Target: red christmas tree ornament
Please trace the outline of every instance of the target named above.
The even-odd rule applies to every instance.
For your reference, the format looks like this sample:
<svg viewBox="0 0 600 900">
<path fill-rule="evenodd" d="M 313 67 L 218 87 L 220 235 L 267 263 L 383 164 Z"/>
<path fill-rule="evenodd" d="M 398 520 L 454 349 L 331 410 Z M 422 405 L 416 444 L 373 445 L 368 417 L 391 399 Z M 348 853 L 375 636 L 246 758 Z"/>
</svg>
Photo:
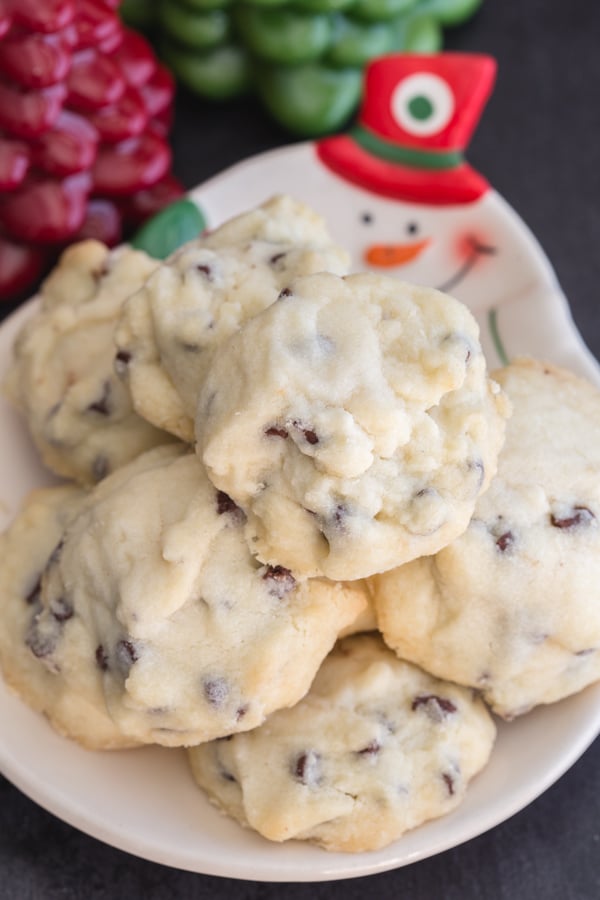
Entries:
<svg viewBox="0 0 600 900">
<path fill-rule="evenodd" d="M 42 34 L 14 29 L 11 33 L 6 35 L 0 47 L 0 70 L 5 77 L 29 89 L 37 89 L 49 86 L 65 79 L 69 72 L 71 64 L 70 46 L 62 34 Z"/>
<path fill-rule="evenodd" d="M 395 199 L 439 205 L 474 202 L 489 188 L 488 182 L 465 162 L 463 154 L 494 84 L 496 69 L 494 58 L 479 54 L 440 53 L 392 55 L 378 59 L 367 67 L 363 105 L 357 125 L 346 134 L 325 139 L 316 144 L 317 153 L 322 162 L 338 175 L 372 192 Z"/>
<path fill-rule="evenodd" d="M 0 192 L 7 191 L 12 191 L 22 183 L 26 175 L 30 165 L 30 157 L 29 150 L 26 144 L 18 141 L 12 141 L 4 139 L 0 139 Z"/>
<path fill-rule="evenodd" d="M 144 37 L 124 27 L 116 11 L 120 0 L 0 0 L 0 299 L 27 290 L 66 243 L 92 236 L 112 245 L 121 240 L 125 228 L 136 225 L 182 194 L 183 188 L 170 172 L 171 154 L 166 138 L 171 121 L 175 82 L 158 60 Z"/>
</svg>

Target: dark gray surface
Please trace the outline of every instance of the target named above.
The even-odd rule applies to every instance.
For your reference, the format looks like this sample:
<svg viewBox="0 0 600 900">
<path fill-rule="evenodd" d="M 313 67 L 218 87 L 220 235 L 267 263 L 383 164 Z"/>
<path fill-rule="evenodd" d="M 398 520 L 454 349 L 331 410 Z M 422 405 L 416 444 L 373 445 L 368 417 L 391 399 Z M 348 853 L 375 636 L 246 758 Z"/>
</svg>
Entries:
<svg viewBox="0 0 600 900">
<path fill-rule="evenodd" d="M 4 780 L 0 780 L 0 897 L 21 900 L 112 900 L 145 898 L 247 898 L 253 900 L 323 898 L 353 900 L 365 897 L 443 900 L 584 900 L 600 899 L 600 741 L 596 741 L 575 766 L 553 787 L 521 813 L 472 842 L 431 859 L 391 873 L 338 883 L 284 885 L 238 882 L 176 871 L 126 855 L 83 835 L 37 807 Z M 475 20 L 448 36 L 448 48 L 492 53 L 499 62 L 498 84 L 469 150 L 470 161 L 481 170 L 530 225 L 553 263 L 589 347 L 600 358 L 600 324 L 598 288 L 600 281 L 600 123 L 598 41 L 600 34 L 600 7 L 590 0 L 521 0 L 487 0 Z M 250 100 L 216 108 L 181 95 L 174 136 L 176 172 L 190 187 L 243 157 L 290 141 Z"/>
</svg>

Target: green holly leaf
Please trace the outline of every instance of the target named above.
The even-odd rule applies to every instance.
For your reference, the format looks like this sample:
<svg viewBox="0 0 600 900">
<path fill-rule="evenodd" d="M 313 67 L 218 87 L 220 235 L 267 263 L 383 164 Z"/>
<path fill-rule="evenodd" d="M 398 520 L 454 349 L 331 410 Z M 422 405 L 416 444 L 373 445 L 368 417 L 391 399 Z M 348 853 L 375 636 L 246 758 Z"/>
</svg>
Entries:
<svg viewBox="0 0 600 900">
<path fill-rule="evenodd" d="M 206 221 L 201 211 L 193 201 L 184 198 L 169 205 L 145 223 L 136 233 L 130 242 L 133 247 L 144 251 L 156 259 L 164 259 L 180 246 L 196 237 L 206 226 Z"/>
</svg>

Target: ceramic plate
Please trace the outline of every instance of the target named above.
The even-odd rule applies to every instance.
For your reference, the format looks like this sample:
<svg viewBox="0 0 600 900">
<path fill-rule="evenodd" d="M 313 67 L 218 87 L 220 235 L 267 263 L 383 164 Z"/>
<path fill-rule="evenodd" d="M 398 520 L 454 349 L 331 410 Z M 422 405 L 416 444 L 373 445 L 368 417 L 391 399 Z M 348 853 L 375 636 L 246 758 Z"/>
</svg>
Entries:
<svg viewBox="0 0 600 900">
<path fill-rule="evenodd" d="M 357 855 L 333 854 L 302 843 L 272 844 L 223 817 L 211 807 L 192 782 L 184 752 L 151 747 L 133 751 L 97 753 L 86 751 L 55 734 L 43 718 L 30 711 L 0 683 L 0 769 L 12 782 L 43 807 L 79 829 L 121 849 L 153 861 L 196 872 L 252 880 L 293 882 L 350 878 L 380 872 L 420 860 L 468 840 L 499 823 L 531 802 L 573 764 L 600 731 L 600 684 L 553 706 L 539 709 L 510 724 L 502 723 L 490 764 L 473 783 L 463 804 L 452 814 L 418 828 L 382 851 Z M 313 144 L 302 144 L 257 157 L 235 167 L 192 192 L 211 226 L 277 192 L 292 192 L 326 216 L 333 235 L 352 252 L 356 268 L 365 268 L 365 260 L 394 259 L 383 269 L 402 278 L 447 288 L 472 307 L 481 325 L 482 338 L 491 366 L 524 352 L 563 364 L 600 383 L 599 368 L 579 337 L 550 266 L 530 232 L 493 189 L 469 206 L 435 207 L 389 201 L 352 186 L 331 174 L 316 160 Z M 7 524 L 30 487 L 49 482 L 15 413 L 0 400 L 0 524 Z M 5 370 L 15 332 L 32 310 L 27 306 L 0 327 L 0 370 Z"/>
</svg>

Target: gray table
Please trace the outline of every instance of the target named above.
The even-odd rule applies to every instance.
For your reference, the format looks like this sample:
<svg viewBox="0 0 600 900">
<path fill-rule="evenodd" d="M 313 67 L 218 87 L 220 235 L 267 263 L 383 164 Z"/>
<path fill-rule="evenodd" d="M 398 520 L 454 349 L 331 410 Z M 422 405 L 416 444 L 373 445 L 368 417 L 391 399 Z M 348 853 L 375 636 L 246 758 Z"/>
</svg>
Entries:
<svg viewBox="0 0 600 900">
<path fill-rule="evenodd" d="M 564 777 L 528 808 L 481 837 L 434 858 L 394 872 L 345 882 L 289 885 L 250 883 L 190 874 L 131 857 L 78 832 L 36 806 L 4 780 L 0 780 L 0 897 L 21 900 L 117 900 L 121 898 L 222 898 L 232 896 L 253 900 L 321 898 L 353 900 L 364 897 L 457 900 L 527 900 L 537 896 L 550 900 L 593 900 L 600 897 L 600 740 L 596 742 Z M 598 288 L 600 281 L 600 123 L 598 41 L 600 34 L 600 6 L 587 0 L 521 0 L 488 0 L 474 21 L 448 35 L 448 48 L 492 53 L 499 62 L 498 83 L 468 153 L 471 162 L 484 173 L 533 229 L 553 263 L 572 308 L 576 322 L 593 352 L 600 358 L 600 324 Z M 213 107 L 181 94 L 173 138 L 176 174 L 190 187 L 245 156 L 289 142 L 289 137 L 266 119 L 259 107 L 248 101 Z"/>
</svg>

